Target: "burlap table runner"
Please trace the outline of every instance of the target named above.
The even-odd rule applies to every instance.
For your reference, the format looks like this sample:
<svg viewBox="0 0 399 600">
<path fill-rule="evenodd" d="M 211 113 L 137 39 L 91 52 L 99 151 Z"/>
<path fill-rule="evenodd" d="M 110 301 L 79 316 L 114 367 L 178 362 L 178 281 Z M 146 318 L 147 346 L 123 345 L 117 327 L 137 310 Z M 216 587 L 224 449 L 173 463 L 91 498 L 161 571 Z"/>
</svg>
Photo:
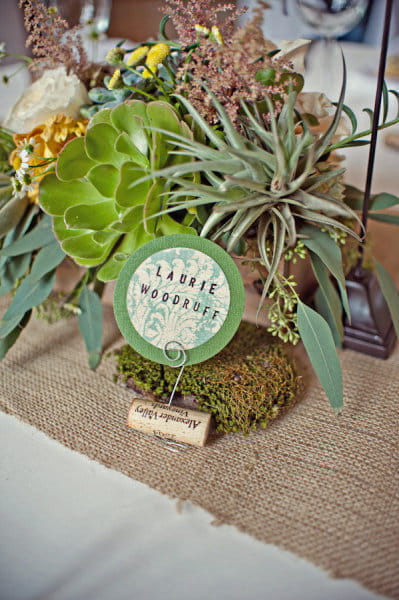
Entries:
<svg viewBox="0 0 399 600">
<path fill-rule="evenodd" d="M 190 449 L 184 454 L 173 454 L 156 442 L 127 428 L 126 420 L 132 392 L 112 382 L 116 364 L 113 358 L 104 359 L 95 373 L 88 369 L 85 349 L 74 319 L 49 326 L 34 318 L 14 347 L 0 364 L 0 409 L 29 423 L 66 446 L 175 498 L 189 500 L 213 514 L 217 522 L 230 524 L 267 543 L 273 543 L 311 561 L 334 576 L 351 578 L 379 593 L 399 599 L 399 480 L 398 457 L 399 343 L 392 357 L 385 361 L 348 351 L 341 352 L 345 390 L 345 408 L 341 417 L 334 416 L 320 387 L 301 355 L 301 371 L 306 381 L 306 392 L 293 408 L 266 430 L 255 432 L 246 438 L 239 434 L 219 436 L 203 449 Z M 372 223 L 377 258 L 395 275 L 399 287 L 399 254 L 394 239 L 398 229 L 379 223 Z M 122 344 L 110 306 L 105 306 L 106 320 L 105 345 L 109 351 Z M 0 315 L 5 307 L 0 301 Z"/>
<path fill-rule="evenodd" d="M 95 373 L 86 368 L 85 350 L 74 319 L 50 326 L 34 319 L 1 365 L 0 409 L 31 424 L 66 446 L 175 498 L 187 499 L 212 513 L 219 522 L 231 524 L 263 541 L 275 544 L 306 558 L 335 576 L 352 578 L 382 594 L 399 598 L 399 545 L 397 445 L 398 441 L 399 347 L 389 360 L 381 361 L 349 351 L 341 353 L 345 379 L 346 401 L 345 412 L 339 417 L 334 416 L 318 384 L 313 380 L 304 397 L 284 416 L 267 429 L 253 433 L 246 438 L 239 434 L 219 436 L 203 449 L 191 449 L 180 455 L 171 453 L 156 441 L 127 429 L 126 419 L 132 393 L 113 382 L 114 358 L 106 358 Z M 106 307 L 106 344 L 109 349 L 121 343 L 110 307 Z"/>
</svg>

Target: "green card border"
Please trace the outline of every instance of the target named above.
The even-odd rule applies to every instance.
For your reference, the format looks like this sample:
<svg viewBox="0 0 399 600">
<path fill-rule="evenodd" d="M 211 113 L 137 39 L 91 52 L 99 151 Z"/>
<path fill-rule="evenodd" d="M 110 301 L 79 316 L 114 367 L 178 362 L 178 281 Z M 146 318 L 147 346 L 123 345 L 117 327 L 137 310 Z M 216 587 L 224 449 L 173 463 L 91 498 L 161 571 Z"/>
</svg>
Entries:
<svg viewBox="0 0 399 600">
<path fill-rule="evenodd" d="M 242 278 L 237 266 L 231 257 L 224 249 L 207 239 L 187 234 L 175 234 L 154 239 L 143 246 L 132 255 L 122 269 L 116 284 L 114 295 L 114 313 L 119 328 L 123 336 L 130 345 L 147 359 L 163 364 L 170 364 L 164 354 L 163 350 L 155 347 L 140 336 L 132 324 L 127 310 L 126 299 L 129 284 L 133 274 L 142 262 L 152 255 L 162 250 L 179 247 L 195 249 L 208 255 L 219 265 L 224 272 L 230 288 L 230 306 L 225 320 L 222 326 L 214 336 L 196 348 L 186 350 L 187 356 L 187 365 L 202 362 L 215 355 L 225 347 L 234 335 L 241 321 L 244 309 L 245 295 Z"/>
</svg>

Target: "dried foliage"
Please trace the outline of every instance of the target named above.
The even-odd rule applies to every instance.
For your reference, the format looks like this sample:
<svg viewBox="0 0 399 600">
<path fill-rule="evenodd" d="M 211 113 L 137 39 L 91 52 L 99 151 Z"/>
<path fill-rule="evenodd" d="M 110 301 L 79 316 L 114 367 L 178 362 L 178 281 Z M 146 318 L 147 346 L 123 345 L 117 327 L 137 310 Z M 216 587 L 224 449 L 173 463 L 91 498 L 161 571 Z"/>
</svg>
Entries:
<svg viewBox="0 0 399 600">
<path fill-rule="evenodd" d="M 176 89 L 188 98 L 202 116 L 210 123 L 216 123 L 218 118 L 212 98 L 208 94 L 204 94 L 204 84 L 211 90 L 222 104 L 233 123 L 237 124 L 242 102 L 256 103 L 263 100 L 265 95 L 274 96 L 284 96 L 284 86 L 279 80 L 282 70 L 291 68 L 289 63 L 275 60 L 269 56 L 269 52 L 275 49 L 275 45 L 264 38 L 262 31 L 263 11 L 268 6 L 262 1 L 254 12 L 254 16 L 246 25 L 227 36 L 223 34 L 224 44 L 216 44 L 211 38 L 203 38 L 197 48 L 191 53 L 190 60 L 184 64 L 178 72 L 178 77 L 182 82 Z M 266 85 L 256 80 L 257 71 L 273 68 L 275 72 L 275 77 L 272 85 Z M 281 103 L 276 103 L 274 107 L 277 112 L 281 109 Z"/>
<path fill-rule="evenodd" d="M 215 25 L 219 27 L 223 36 L 227 39 L 232 35 L 235 23 L 238 17 L 244 13 L 246 9 L 237 9 L 233 3 L 216 4 L 211 0 L 165 0 L 165 7 L 162 11 L 170 16 L 178 34 L 178 39 L 184 47 L 196 41 L 196 34 L 195 27 L 197 24 L 210 29 Z"/>
<path fill-rule="evenodd" d="M 79 27 L 70 28 L 67 22 L 58 15 L 56 10 L 46 7 L 42 2 L 35 0 L 19 0 L 19 6 L 24 12 L 24 23 L 28 36 L 26 42 L 26 47 L 31 47 L 34 60 L 30 68 L 36 70 L 50 69 L 63 65 L 69 73 L 74 73 L 83 79 L 90 68 L 90 64 L 79 33 Z"/>
</svg>

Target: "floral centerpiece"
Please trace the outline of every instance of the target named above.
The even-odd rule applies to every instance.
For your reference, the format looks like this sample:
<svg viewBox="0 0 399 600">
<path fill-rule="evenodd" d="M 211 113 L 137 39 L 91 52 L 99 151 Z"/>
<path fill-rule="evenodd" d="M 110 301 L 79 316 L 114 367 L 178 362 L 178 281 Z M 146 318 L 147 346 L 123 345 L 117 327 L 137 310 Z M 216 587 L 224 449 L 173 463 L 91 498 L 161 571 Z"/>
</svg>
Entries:
<svg viewBox="0 0 399 600">
<path fill-rule="evenodd" d="M 370 129 L 358 132 L 355 114 L 344 103 L 346 81 L 345 66 L 340 97 L 334 105 L 321 93 L 303 93 L 304 80 L 295 63 L 299 42 L 279 46 L 263 37 L 261 25 L 266 3 L 260 2 L 247 26 L 233 28 L 240 12 L 228 3 L 215 8 L 209 0 L 165 0 L 165 16 L 161 22 L 159 39 L 131 47 L 122 42 L 108 52 L 103 65 L 90 65 L 76 29 L 70 30 L 57 13 L 34 0 L 21 0 L 33 55 L 29 66 L 41 73 L 12 110 L 1 130 L 0 265 L 0 293 L 12 292 L 11 301 L 0 323 L 0 353 L 3 357 L 29 321 L 32 311 L 51 316 L 77 314 L 92 368 L 96 367 L 101 357 L 101 297 L 105 283 L 116 280 L 127 259 L 146 242 L 160 236 L 177 233 L 205 236 L 217 242 L 252 272 L 261 285 L 259 308 L 268 312 L 270 334 L 293 345 L 301 339 L 335 411 L 342 408 L 342 381 L 335 346 L 342 344 L 344 312 L 350 319 L 344 272 L 353 260 L 362 232 L 358 213 L 363 193 L 344 183 L 344 170 L 335 151 L 369 143 Z M 319 286 L 313 308 L 304 302 L 289 266 L 308 258 Z M 56 269 L 66 257 L 81 267 L 77 283 L 67 294 L 53 295 Z M 399 199 L 386 193 L 373 196 L 371 217 L 382 218 L 378 211 L 398 203 Z M 392 301 L 393 285 L 386 271 L 380 268 L 392 313 L 398 314 L 397 302 Z M 385 109 L 380 129 L 399 122 L 399 116 L 387 120 L 388 92 L 384 92 Z M 165 29 L 170 18 L 177 33 L 176 40 L 169 39 Z"/>
</svg>

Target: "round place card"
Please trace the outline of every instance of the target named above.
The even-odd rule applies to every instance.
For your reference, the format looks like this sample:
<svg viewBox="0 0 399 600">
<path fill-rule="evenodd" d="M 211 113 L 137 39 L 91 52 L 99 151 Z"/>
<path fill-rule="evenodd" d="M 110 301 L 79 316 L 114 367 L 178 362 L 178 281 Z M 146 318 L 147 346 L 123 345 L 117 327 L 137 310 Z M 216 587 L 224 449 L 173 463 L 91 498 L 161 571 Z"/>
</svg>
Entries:
<svg viewBox="0 0 399 600">
<path fill-rule="evenodd" d="M 114 297 L 114 312 L 120 331 L 129 344 L 146 358 L 162 364 L 172 364 L 184 350 L 184 364 L 192 364 L 204 361 L 217 353 L 226 346 L 238 328 L 244 309 L 244 289 L 241 276 L 235 263 L 225 250 L 205 238 L 182 234 L 161 237 L 149 242 L 132 255 L 123 268 L 117 281 Z"/>
</svg>

